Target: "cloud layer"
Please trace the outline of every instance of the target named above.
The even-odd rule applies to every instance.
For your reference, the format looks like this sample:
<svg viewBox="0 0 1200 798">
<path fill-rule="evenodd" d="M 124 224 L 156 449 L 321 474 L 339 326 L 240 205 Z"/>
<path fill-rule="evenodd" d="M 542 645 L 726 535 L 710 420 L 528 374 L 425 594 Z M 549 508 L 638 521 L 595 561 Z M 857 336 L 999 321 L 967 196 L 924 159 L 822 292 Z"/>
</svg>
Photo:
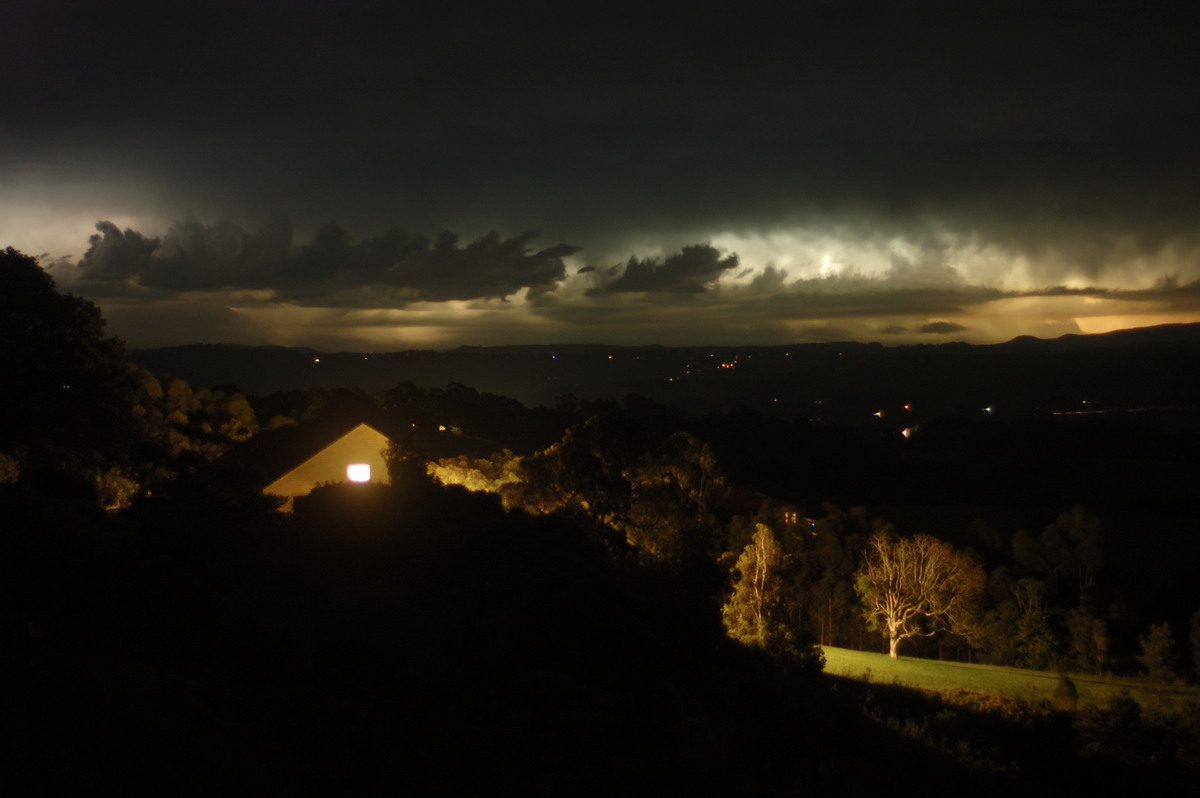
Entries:
<svg viewBox="0 0 1200 798">
<path fill-rule="evenodd" d="M 138 346 L 205 341 L 298 344 L 337 348 L 387 349 L 486 343 L 604 342 L 615 343 L 783 343 L 831 340 L 875 340 L 891 343 L 961 340 L 986 343 L 1026 334 L 1048 336 L 1192 319 L 1200 309 L 1200 280 L 1184 283 L 1172 275 L 1145 289 L 1052 286 L 1015 292 L 967 280 L 954 262 L 980 253 L 941 245 L 893 245 L 891 250 L 848 249 L 844 257 L 811 259 L 789 266 L 742 267 L 738 254 L 707 244 L 689 245 L 664 256 L 634 256 L 618 264 L 591 263 L 588 253 L 566 243 L 538 249 L 531 233 L 504 240 L 494 232 L 462 245 L 451 232 L 430 238 L 394 230 L 356 240 L 336 224 L 319 229 L 310 240 L 292 241 L 291 224 L 279 219 L 252 229 L 227 220 L 208 225 L 191 218 L 173 223 L 160 238 L 100 221 L 86 254 L 76 263 L 60 261 L 48 267 L 63 288 L 97 298 L 114 324 L 114 330 Z M 868 258 L 861 268 L 852 257 Z"/>
<path fill-rule="evenodd" d="M 992 340 L 1025 332 L 1064 332 L 1126 321 L 1195 319 L 1192 287 L 1200 274 L 1200 108 L 1185 77 L 1200 65 L 1190 28 L 1163 8 L 1106 4 L 1102 8 L 896 8 L 869 2 L 784 12 L 745 6 L 722 15 L 588 12 L 552 18 L 533 5 L 470 13 L 351 2 L 214 4 L 190 9 L 186 25 L 145 9 L 16 0 L 0 9 L 0 28 L 12 33 L 0 57 L 6 115 L 0 134 L 0 244 L 47 254 L 62 285 L 101 300 L 117 331 L 143 345 L 184 333 L 156 321 L 197 302 L 196 336 L 260 335 L 290 342 L 453 343 L 565 340 L 642 342 L 693 337 L 761 342 L 848 337 L 887 341 Z"/>
<path fill-rule="evenodd" d="M 554 288 L 566 276 L 563 260 L 579 249 L 565 244 L 535 251 L 529 247 L 533 232 L 503 240 L 494 232 L 461 246 L 454 233 L 444 232 L 433 239 L 394 230 L 356 242 L 336 223 L 321 227 L 310 241 L 293 246 L 291 224 L 281 219 L 251 230 L 227 219 L 209 226 L 191 218 L 174 223 L 160 240 L 101 220 L 74 277 L 82 287 L 100 295 L 145 289 L 169 292 L 202 291 L 269 290 L 275 299 L 300 303 L 337 304 L 338 298 L 364 288 L 377 293 L 375 302 L 396 307 L 410 302 L 502 298 L 526 288 L 532 296 Z"/>
</svg>

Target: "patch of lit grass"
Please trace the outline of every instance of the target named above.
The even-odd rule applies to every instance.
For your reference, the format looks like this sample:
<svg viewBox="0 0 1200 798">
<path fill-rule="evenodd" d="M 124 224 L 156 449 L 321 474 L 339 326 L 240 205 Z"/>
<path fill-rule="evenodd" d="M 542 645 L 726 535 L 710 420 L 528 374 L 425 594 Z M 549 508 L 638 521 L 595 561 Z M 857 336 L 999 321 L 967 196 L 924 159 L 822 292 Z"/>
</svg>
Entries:
<svg viewBox="0 0 1200 798">
<path fill-rule="evenodd" d="M 827 673 L 886 684 L 898 684 L 934 691 L 961 689 L 1030 702 L 1051 701 L 1060 676 L 1058 672 L 903 657 L 893 660 L 884 654 L 823 646 Z M 1177 711 L 1188 705 L 1200 704 L 1200 688 L 1177 685 L 1163 687 L 1160 691 L 1146 681 L 1128 677 L 1108 677 L 1071 673 L 1070 677 L 1078 692 L 1080 706 L 1091 705 L 1105 709 L 1113 697 L 1124 696 L 1133 698 L 1145 708 L 1166 711 Z"/>
</svg>

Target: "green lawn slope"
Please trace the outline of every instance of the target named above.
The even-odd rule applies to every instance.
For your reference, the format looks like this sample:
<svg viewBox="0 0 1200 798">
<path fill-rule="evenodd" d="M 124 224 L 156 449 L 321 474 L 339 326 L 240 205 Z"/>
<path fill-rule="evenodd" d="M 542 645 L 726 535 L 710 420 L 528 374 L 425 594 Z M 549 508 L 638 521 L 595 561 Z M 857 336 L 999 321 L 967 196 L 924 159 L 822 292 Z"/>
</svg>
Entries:
<svg viewBox="0 0 1200 798">
<path fill-rule="evenodd" d="M 957 688 L 1025 701 L 1052 700 L 1060 677 L 1058 672 L 903 657 L 893 660 L 885 654 L 858 651 L 824 646 L 827 673 L 888 684 L 894 683 L 935 691 L 943 691 Z M 1070 673 L 1077 690 L 1080 706 L 1107 707 L 1114 696 L 1132 697 L 1145 708 L 1166 711 L 1177 711 L 1190 704 L 1200 704 L 1200 688 L 1179 685 L 1165 686 L 1160 690 L 1148 682 L 1130 677 L 1107 677 Z"/>
</svg>

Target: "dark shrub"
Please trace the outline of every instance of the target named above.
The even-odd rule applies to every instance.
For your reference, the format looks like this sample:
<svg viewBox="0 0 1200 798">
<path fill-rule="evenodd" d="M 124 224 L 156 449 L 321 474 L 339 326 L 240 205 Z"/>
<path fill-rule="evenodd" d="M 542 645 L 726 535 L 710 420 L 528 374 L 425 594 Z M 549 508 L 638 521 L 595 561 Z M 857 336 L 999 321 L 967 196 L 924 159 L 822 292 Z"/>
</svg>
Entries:
<svg viewBox="0 0 1200 798">
<path fill-rule="evenodd" d="M 1062 711 L 1073 711 L 1077 709 L 1079 699 L 1076 687 L 1070 678 L 1065 673 L 1060 675 L 1054 694 L 1053 701 L 1055 708 Z"/>
</svg>

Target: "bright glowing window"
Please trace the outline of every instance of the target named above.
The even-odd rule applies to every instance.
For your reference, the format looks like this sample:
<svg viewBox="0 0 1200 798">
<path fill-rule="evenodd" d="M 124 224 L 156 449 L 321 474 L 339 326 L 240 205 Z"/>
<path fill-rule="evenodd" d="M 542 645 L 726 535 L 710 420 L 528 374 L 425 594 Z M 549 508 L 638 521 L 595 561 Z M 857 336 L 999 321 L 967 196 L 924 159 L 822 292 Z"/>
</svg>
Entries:
<svg viewBox="0 0 1200 798">
<path fill-rule="evenodd" d="M 352 482 L 368 482 L 371 478 L 371 468 L 369 464 L 361 463 L 348 465 L 347 470 L 347 479 Z"/>
</svg>

